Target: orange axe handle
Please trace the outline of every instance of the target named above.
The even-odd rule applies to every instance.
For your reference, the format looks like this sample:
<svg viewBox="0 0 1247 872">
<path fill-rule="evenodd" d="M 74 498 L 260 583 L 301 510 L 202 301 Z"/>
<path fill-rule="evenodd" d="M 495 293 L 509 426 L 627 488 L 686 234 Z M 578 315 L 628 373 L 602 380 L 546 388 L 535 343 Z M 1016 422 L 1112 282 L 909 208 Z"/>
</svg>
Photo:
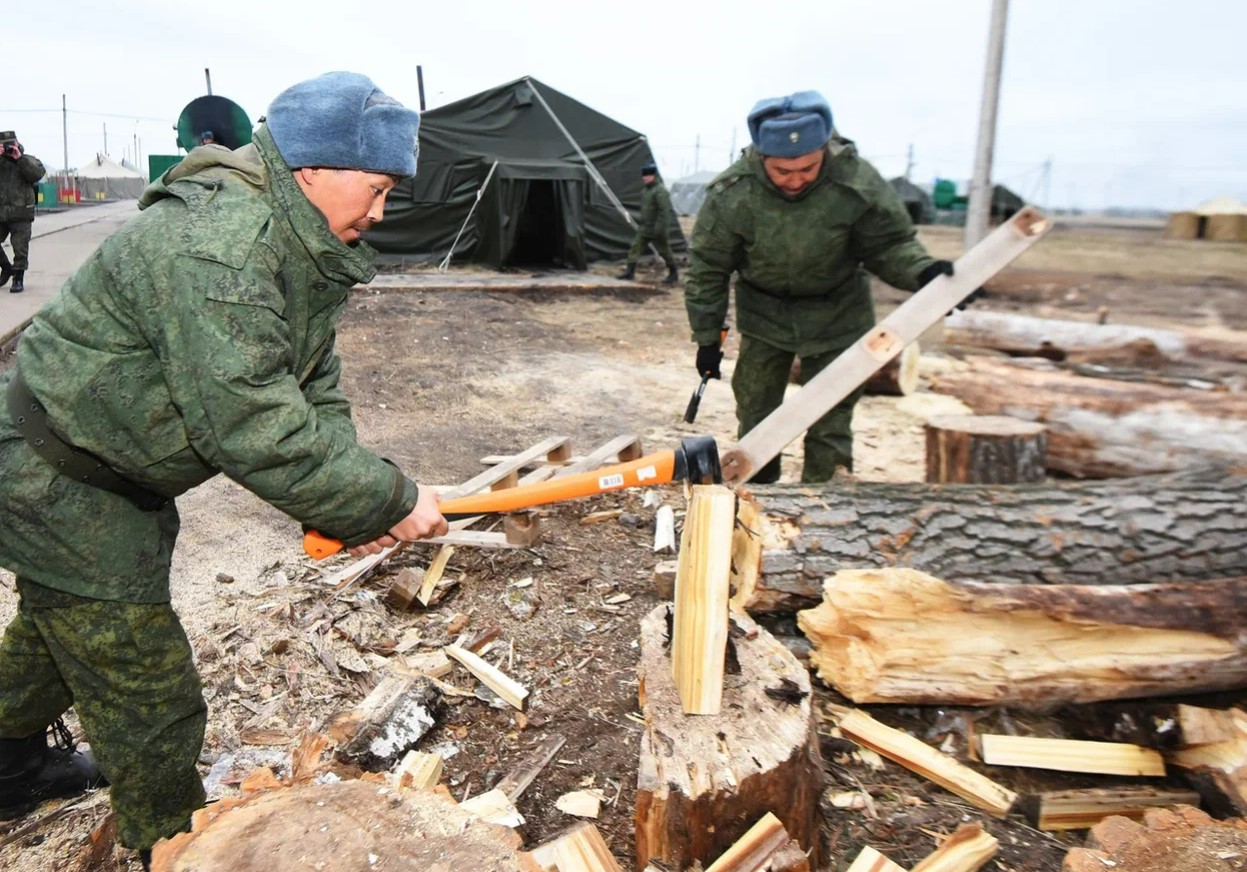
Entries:
<svg viewBox="0 0 1247 872">
<path fill-rule="evenodd" d="M 446 500 L 439 504 L 439 511 L 449 520 L 494 513 L 501 513 L 629 488 L 666 484 L 673 480 L 688 479 L 697 483 L 722 481 L 717 449 L 712 437 L 693 437 L 684 440 L 679 449 L 652 454 L 621 464 L 526 485 Z M 340 551 L 344 547 L 340 541 L 310 530 L 304 536 L 304 551 L 315 559 L 322 559 Z"/>
</svg>

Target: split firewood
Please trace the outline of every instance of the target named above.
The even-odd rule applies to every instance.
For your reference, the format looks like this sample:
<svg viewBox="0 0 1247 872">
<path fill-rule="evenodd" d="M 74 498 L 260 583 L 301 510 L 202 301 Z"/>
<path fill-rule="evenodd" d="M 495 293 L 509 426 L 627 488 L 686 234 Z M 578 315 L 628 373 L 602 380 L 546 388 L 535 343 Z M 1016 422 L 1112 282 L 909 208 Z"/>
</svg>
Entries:
<svg viewBox="0 0 1247 872">
<path fill-rule="evenodd" d="M 980 824 L 965 824 L 960 827 L 934 851 L 913 868 L 910 872 L 975 872 L 983 867 L 998 851 L 1000 845 L 997 839 L 984 831 Z"/>
<path fill-rule="evenodd" d="M 444 575 L 445 569 L 455 549 L 450 545 L 444 545 L 438 551 L 424 575 L 423 581 L 417 597 L 421 605 L 428 606 L 432 598 L 434 591 Z"/>
<path fill-rule="evenodd" d="M 845 872 L 906 872 L 903 867 L 897 864 L 870 846 L 865 846 Z"/>
<path fill-rule="evenodd" d="M 600 814 L 602 802 L 604 798 L 600 790 L 579 790 L 566 793 L 556 799 L 555 805 L 560 811 L 573 816 L 588 818 L 597 818 Z"/>
<path fill-rule="evenodd" d="M 496 789 L 502 790 L 512 801 L 516 801 L 538 775 L 550 762 L 567 741 L 563 735 L 554 734 L 545 739 L 517 766 L 505 775 L 496 785 Z"/>
<path fill-rule="evenodd" d="M 1018 795 L 909 734 L 880 723 L 863 711 L 854 709 L 846 713 L 838 722 L 839 731 L 846 737 L 872 750 L 952 792 L 979 808 L 997 817 L 1005 818 Z"/>
<path fill-rule="evenodd" d="M 522 711 L 528 694 L 528 690 L 482 658 L 456 645 L 449 645 L 444 649 L 448 656 L 461 664 L 480 681 L 511 706 Z"/>
<path fill-rule="evenodd" d="M 591 823 L 585 822 L 555 838 L 533 848 L 530 854 L 543 872 L 623 872 L 622 868 L 610 851 L 597 828 Z"/>
<path fill-rule="evenodd" d="M 518 511 L 503 515 L 503 529 L 505 540 L 512 545 L 522 547 L 530 547 L 540 541 L 542 529 L 539 515 L 532 511 Z"/>
<path fill-rule="evenodd" d="M 674 681 L 686 713 L 712 715 L 720 712 L 728 628 L 732 542 L 736 511 L 736 495 L 731 489 L 718 485 L 695 485 L 692 493 L 682 535 L 678 570 L 675 588 L 674 627 L 671 644 Z"/>
<path fill-rule="evenodd" d="M 1172 807 L 1182 805 L 1195 806 L 1199 805 L 1199 793 L 1189 790 L 1164 790 L 1147 787 L 1099 788 L 1063 791 L 1050 791 L 1023 797 L 1018 808 L 1035 828 L 1047 831 L 1060 831 L 1086 829 L 1111 816 L 1118 816 L 1140 821 L 1147 809 Z"/>
<path fill-rule="evenodd" d="M 1130 743 L 1163 751 L 1232 740 L 1237 733 L 1232 711 L 1206 708 L 1184 704 L 1137 702 L 1139 703 L 1072 706 L 1059 712 L 1059 717 L 1066 730 L 1090 738 Z"/>
<path fill-rule="evenodd" d="M 444 761 L 441 754 L 409 751 L 390 775 L 391 783 L 398 789 L 422 789 L 434 786 L 438 783 L 443 769 Z"/>
<path fill-rule="evenodd" d="M 1108 478 L 1169 472 L 1217 460 L 1232 464 L 1247 459 L 1247 394 L 1201 391 L 1144 383 L 1070 375 L 1050 365 L 1042 366 L 973 357 L 968 371 L 942 373 L 932 378 L 932 391 L 956 396 L 978 414 L 1014 416 L 1042 423 L 1048 427 L 1048 469 L 1081 478 Z"/>
<path fill-rule="evenodd" d="M 368 768 L 390 769 L 408 749 L 413 748 L 435 723 L 435 708 L 439 695 L 429 680 L 391 673 L 382 678 L 381 682 L 352 710 L 334 715 L 329 719 L 327 730 L 343 756 L 363 763 Z"/>
<path fill-rule="evenodd" d="M 493 872 L 538 872 L 531 857 L 520 850 L 521 839 L 512 829 L 483 822 L 460 808 L 443 788 L 395 793 L 389 786 L 350 780 L 333 783 L 311 783 L 257 793 L 245 798 L 223 800 L 195 813 L 191 831 L 158 843 L 153 850 L 152 864 L 154 872 L 266 872 L 315 866 L 323 872 L 353 872 L 371 856 L 388 867 L 439 870 L 489 869 Z"/>
<path fill-rule="evenodd" d="M 664 867 L 684 869 L 699 861 L 704 865 L 734 844 L 744 834 L 748 824 L 772 811 L 803 849 L 811 851 L 810 866 L 818 867 L 819 802 L 823 777 L 818 738 L 812 719 L 809 673 L 773 636 L 743 614 L 731 617 L 737 628 L 731 640 L 741 672 L 726 676 L 719 715 L 687 716 L 674 685 L 668 641 L 668 607 L 662 604 L 642 619 L 640 631 L 639 700 L 644 717 L 636 795 L 636 868 L 642 869 L 652 860 Z M 784 699 L 771 698 L 766 689 L 786 686 L 786 679 L 797 691 Z"/>
<path fill-rule="evenodd" d="M 766 867 L 771 857 L 778 851 L 790 842 L 790 838 L 781 821 L 772 812 L 767 812 L 707 868 L 705 872 L 758 872 Z"/>
<path fill-rule="evenodd" d="M 1158 752 L 1132 744 L 988 734 L 981 734 L 978 738 L 980 745 L 980 757 L 987 765 L 1003 765 L 1092 774 L 1163 777 L 1165 773 L 1164 760 Z"/>
<path fill-rule="evenodd" d="M 1151 869 L 1190 870 L 1239 870 L 1247 853 L 1247 822 L 1241 820 L 1217 821 L 1198 809 L 1182 806 L 1173 810 L 1151 809 L 1145 812 L 1142 824 L 1122 817 L 1110 817 L 1096 825 L 1087 836 L 1086 848 L 1075 848 L 1069 851 L 1062 866 L 1063 872 L 1110 872 L 1114 870 Z"/>
<path fill-rule="evenodd" d="M 606 510 L 595 511 L 581 517 L 579 521 L 579 526 L 589 526 L 594 525 L 608 521 L 618 519 L 623 513 L 623 509 L 610 509 Z"/>
<path fill-rule="evenodd" d="M 515 828 L 522 826 L 525 820 L 516 808 L 512 800 L 502 791 L 496 788 L 468 799 L 459 804 L 459 808 L 476 818 L 494 824 Z"/>
<path fill-rule="evenodd" d="M 1048 707 L 1055 704 L 1224 690 L 1247 686 L 1247 642 L 1240 630 L 1247 622 L 1247 578 L 1195 583 L 1108 586 L 995 584 L 979 582 L 947 582 L 911 569 L 840 571 L 824 583 L 824 604 L 798 614 L 798 624 L 815 646 L 810 659 L 822 677 L 855 702 L 978 705 L 1004 704 L 1022 708 Z"/>
<path fill-rule="evenodd" d="M 414 567 L 405 567 L 398 572 L 385 596 L 385 602 L 397 611 L 401 612 L 409 610 L 420 595 L 425 576 L 424 570 Z"/>
<path fill-rule="evenodd" d="M 655 592 L 659 598 L 668 601 L 674 598 L 675 581 L 678 571 L 679 564 L 677 560 L 660 561 L 655 567 L 653 576 Z"/>
<path fill-rule="evenodd" d="M 790 840 L 771 855 L 765 867 L 768 872 L 811 872 L 811 867 L 808 855 L 796 840 Z"/>
<path fill-rule="evenodd" d="M 1247 712 L 1234 708 L 1230 713 L 1235 729 L 1235 735 L 1227 740 L 1177 749 L 1166 754 L 1167 761 L 1183 770 L 1191 786 L 1199 792 L 1207 809 L 1215 814 L 1247 816 Z"/>
<path fill-rule="evenodd" d="M 652 550 L 657 553 L 674 553 L 676 549 L 674 510 L 669 506 L 661 506 L 655 514 L 655 530 Z"/>
<path fill-rule="evenodd" d="M 946 579 L 1033 584 L 1153 584 L 1247 576 L 1247 549 L 1242 548 L 1242 531 L 1247 529 L 1247 468 L 1201 469 L 1175 474 L 1103 481 L 1016 486 L 860 482 L 841 479 L 821 485 L 798 484 L 749 486 L 762 511 L 752 526 L 762 546 L 755 583 L 741 573 L 733 603 L 751 612 L 792 612 L 821 603 L 824 579 L 842 569 L 912 567 Z"/>
</svg>

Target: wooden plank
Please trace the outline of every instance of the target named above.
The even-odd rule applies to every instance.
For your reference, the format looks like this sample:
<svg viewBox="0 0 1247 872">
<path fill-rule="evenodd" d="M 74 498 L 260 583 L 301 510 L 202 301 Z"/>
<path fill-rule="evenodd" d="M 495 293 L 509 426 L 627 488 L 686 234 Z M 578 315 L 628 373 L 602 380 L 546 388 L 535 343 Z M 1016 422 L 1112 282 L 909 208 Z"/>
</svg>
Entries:
<svg viewBox="0 0 1247 872">
<path fill-rule="evenodd" d="M 1025 797 L 1020 804 L 1021 811 L 1035 828 L 1047 831 L 1064 831 L 1090 828 L 1106 817 L 1119 816 L 1139 821 L 1148 810 L 1183 805 L 1200 806 L 1200 794 L 1192 790 L 1160 790 L 1149 787 L 1126 787 L 1122 788 L 1098 788 L 1062 791 L 1049 791 Z"/>
<path fill-rule="evenodd" d="M 671 653 L 674 680 L 686 714 L 716 715 L 721 708 L 728 630 L 732 545 L 736 511 L 736 492 L 722 485 L 694 485 L 683 531 L 675 589 L 674 625 Z"/>
<path fill-rule="evenodd" d="M 528 690 L 480 657 L 456 645 L 448 645 L 444 649 L 449 657 L 459 662 L 480 681 L 485 684 L 505 701 L 517 709 L 523 710 Z"/>
<path fill-rule="evenodd" d="M 959 303 L 1033 245 L 1051 225 L 1034 207 L 1025 207 L 956 261 L 954 276 L 940 276 L 918 291 L 783 403 L 722 457 L 724 480 L 731 484 L 741 483 L 780 452 L 926 330 L 942 320 Z"/>
<path fill-rule="evenodd" d="M 998 840 L 983 830 L 980 824 L 963 824 L 931 854 L 914 867 L 912 872 L 975 872 L 983 867 L 997 852 L 999 848 Z"/>
<path fill-rule="evenodd" d="M 566 444 L 571 437 L 555 436 L 547 439 L 531 447 L 484 471 L 465 482 L 449 489 L 442 494 L 443 499 L 465 496 L 490 487 L 522 469 L 526 466 Z"/>
<path fill-rule="evenodd" d="M 705 872 L 760 872 L 765 866 L 771 856 L 791 840 L 782 823 L 773 813 L 767 812 L 730 847 L 707 868 Z"/>
<path fill-rule="evenodd" d="M 563 735 L 553 734 L 545 739 L 527 758 L 503 777 L 496 786 L 513 800 L 517 800 L 535 778 L 554 757 L 567 741 Z"/>
<path fill-rule="evenodd" d="M 981 760 L 988 765 L 1006 765 L 1093 774 L 1164 777 L 1165 773 L 1164 760 L 1158 752 L 1133 744 L 987 734 L 979 735 Z"/>
<path fill-rule="evenodd" d="M 455 551 L 454 546 L 447 545 L 441 547 L 426 571 L 420 590 L 417 597 L 422 605 L 427 606 L 437 585 L 443 577 L 448 561 Z"/>
<path fill-rule="evenodd" d="M 1018 795 L 909 734 L 882 724 L 861 710 L 849 710 L 839 722 L 839 729 L 845 736 L 943 787 L 981 809 L 997 817 L 1005 818 Z"/>
<path fill-rule="evenodd" d="M 580 460 L 556 470 L 553 477 L 561 477 L 591 470 L 610 462 L 625 462 L 642 457 L 641 441 L 638 435 L 621 435 L 604 444 Z"/>
</svg>

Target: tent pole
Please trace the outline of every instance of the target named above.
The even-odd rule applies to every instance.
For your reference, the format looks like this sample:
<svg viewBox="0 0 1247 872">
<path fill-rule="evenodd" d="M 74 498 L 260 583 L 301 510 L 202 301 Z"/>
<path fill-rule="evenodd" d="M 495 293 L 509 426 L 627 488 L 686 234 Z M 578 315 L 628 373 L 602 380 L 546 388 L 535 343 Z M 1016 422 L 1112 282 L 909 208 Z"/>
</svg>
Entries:
<svg viewBox="0 0 1247 872">
<path fill-rule="evenodd" d="M 494 160 L 483 184 L 477 191 L 475 200 L 472 205 L 446 256 L 438 267 L 438 272 L 446 272 L 456 247 L 487 187 L 495 172 L 498 162 Z"/>
</svg>

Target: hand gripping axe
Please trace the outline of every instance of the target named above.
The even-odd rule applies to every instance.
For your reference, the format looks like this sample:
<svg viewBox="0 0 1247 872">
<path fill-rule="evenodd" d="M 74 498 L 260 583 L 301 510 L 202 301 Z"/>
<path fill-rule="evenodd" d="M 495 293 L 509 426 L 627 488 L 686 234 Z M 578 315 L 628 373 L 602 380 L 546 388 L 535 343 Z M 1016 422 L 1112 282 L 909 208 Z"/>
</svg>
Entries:
<svg viewBox="0 0 1247 872">
<path fill-rule="evenodd" d="M 651 454 L 628 462 L 582 473 L 567 475 L 540 482 L 447 500 L 439 503 L 439 510 L 448 521 L 494 513 L 504 513 L 628 488 L 661 485 L 676 481 L 686 481 L 696 484 L 716 484 L 722 481 L 718 450 L 713 436 L 686 437 L 677 449 Z M 344 543 L 310 530 L 304 537 L 304 551 L 315 559 L 323 559 L 342 550 Z"/>
</svg>

